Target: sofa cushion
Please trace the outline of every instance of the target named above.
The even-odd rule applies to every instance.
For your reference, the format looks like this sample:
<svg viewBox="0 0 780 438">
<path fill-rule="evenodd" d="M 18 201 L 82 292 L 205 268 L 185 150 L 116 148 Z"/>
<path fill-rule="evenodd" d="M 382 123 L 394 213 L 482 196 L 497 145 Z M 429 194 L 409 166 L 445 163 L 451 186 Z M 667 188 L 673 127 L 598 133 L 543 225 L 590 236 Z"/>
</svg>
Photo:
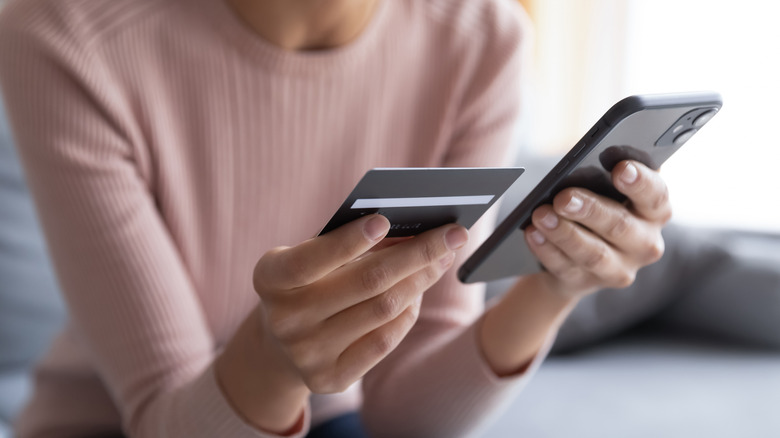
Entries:
<svg viewBox="0 0 780 438">
<path fill-rule="evenodd" d="M 739 437 L 780 437 L 780 417 L 776 412 L 780 399 L 780 356 L 773 351 L 750 348 L 671 333 L 662 333 L 657 328 L 651 331 L 643 330 L 576 353 L 549 358 L 524 390 L 500 418 L 479 436 L 487 438 L 542 437 L 556 438 L 573 437 L 583 438 L 598 437 L 699 437 L 716 438 Z"/>
</svg>

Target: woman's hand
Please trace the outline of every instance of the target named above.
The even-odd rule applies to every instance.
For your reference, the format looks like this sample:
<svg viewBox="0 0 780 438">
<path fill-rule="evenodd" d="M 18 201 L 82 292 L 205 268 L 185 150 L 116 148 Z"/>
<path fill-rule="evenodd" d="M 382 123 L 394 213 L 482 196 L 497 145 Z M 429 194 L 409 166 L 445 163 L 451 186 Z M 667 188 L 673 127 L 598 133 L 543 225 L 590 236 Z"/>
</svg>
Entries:
<svg viewBox="0 0 780 438">
<path fill-rule="evenodd" d="M 237 411 L 263 430 L 288 432 L 300 428 L 300 413 L 309 392 L 330 393 L 343 391 L 359 379 L 397 346 L 416 322 L 423 293 L 453 265 L 456 251 L 466 243 L 469 233 L 458 225 L 447 225 L 404 240 L 382 241 L 391 227 L 386 218 L 372 214 L 293 247 L 281 247 L 270 250 L 256 264 L 253 279 L 255 289 L 261 300 L 257 309 L 246 319 L 217 362 L 216 373 L 223 390 Z"/>
<path fill-rule="evenodd" d="M 655 262 L 662 256 L 664 248 L 661 230 L 671 217 L 671 210 L 667 188 L 658 173 L 637 162 L 625 160 L 616 166 L 612 173 L 613 185 L 630 200 L 623 204 L 580 188 L 565 189 L 555 197 L 552 205 L 541 206 L 534 212 L 531 225 L 526 230 L 526 239 L 531 249 L 546 269 L 545 282 L 554 290 L 568 297 L 578 297 L 601 288 L 610 287 L 620 288 L 631 285 L 638 270 L 642 267 Z"/>
<path fill-rule="evenodd" d="M 254 287 L 261 299 L 263 331 L 275 347 L 271 354 L 283 355 L 289 364 L 289 371 L 299 377 L 311 391 L 318 393 L 341 392 L 356 381 L 396 347 L 408 332 L 417 319 L 423 292 L 433 285 L 453 263 L 456 250 L 465 245 L 468 235 L 464 228 L 453 225 L 438 228 L 383 249 L 366 253 L 386 236 L 390 225 L 386 218 L 376 215 L 362 219 L 293 247 L 276 248 L 265 254 L 255 266 Z"/>
<path fill-rule="evenodd" d="M 624 205 L 581 188 L 565 189 L 555 197 L 552 204 L 538 207 L 532 217 L 532 224 L 525 231 L 526 242 L 544 267 L 546 271 L 521 277 L 496 305 L 489 309 L 483 320 L 480 332 L 481 347 L 487 361 L 497 375 L 510 375 L 522 371 L 539 352 L 552 329 L 560 325 L 578 300 L 585 295 L 605 287 L 625 287 L 632 283 L 639 269 L 658 260 L 662 256 L 664 245 L 660 230 L 671 217 L 667 188 L 658 173 L 637 162 L 623 161 L 616 166 L 612 173 L 613 185 L 629 199 Z"/>
</svg>

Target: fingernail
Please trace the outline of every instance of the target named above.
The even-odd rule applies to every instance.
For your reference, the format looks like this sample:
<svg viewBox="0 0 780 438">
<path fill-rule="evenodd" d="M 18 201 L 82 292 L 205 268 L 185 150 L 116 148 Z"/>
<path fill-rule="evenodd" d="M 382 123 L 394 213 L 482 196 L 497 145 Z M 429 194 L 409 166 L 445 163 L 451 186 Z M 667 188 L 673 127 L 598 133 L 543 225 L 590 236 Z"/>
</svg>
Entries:
<svg viewBox="0 0 780 438">
<path fill-rule="evenodd" d="M 536 245 L 541 245 L 545 243 L 546 239 L 545 238 L 538 230 L 535 230 L 530 233 L 530 236 L 534 243 L 538 244 Z"/>
<path fill-rule="evenodd" d="M 638 176 L 638 171 L 635 165 L 628 163 L 625 167 L 621 175 L 621 179 L 624 183 L 628 184 L 632 184 L 637 180 Z"/>
<path fill-rule="evenodd" d="M 557 227 L 559 222 L 558 218 L 554 213 L 550 212 L 549 212 L 542 218 L 540 222 L 544 227 L 549 229 L 553 229 Z"/>
<path fill-rule="evenodd" d="M 382 217 L 376 216 L 366 222 L 363 229 L 365 237 L 372 242 L 376 241 L 384 237 L 389 230 L 388 221 Z"/>
<path fill-rule="evenodd" d="M 452 265 L 454 263 L 455 257 L 455 253 L 449 253 L 449 254 L 443 257 L 439 260 L 440 264 L 443 269 L 449 269 Z"/>
<path fill-rule="evenodd" d="M 452 251 L 456 250 L 464 246 L 468 239 L 468 232 L 464 228 L 460 227 L 454 227 L 445 233 L 445 244 L 448 249 Z"/>
<path fill-rule="evenodd" d="M 571 213 L 575 213 L 579 212 L 582 208 L 584 204 L 583 200 L 573 195 L 568 203 L 564 208 L 566 212 Z"/>
</svg>

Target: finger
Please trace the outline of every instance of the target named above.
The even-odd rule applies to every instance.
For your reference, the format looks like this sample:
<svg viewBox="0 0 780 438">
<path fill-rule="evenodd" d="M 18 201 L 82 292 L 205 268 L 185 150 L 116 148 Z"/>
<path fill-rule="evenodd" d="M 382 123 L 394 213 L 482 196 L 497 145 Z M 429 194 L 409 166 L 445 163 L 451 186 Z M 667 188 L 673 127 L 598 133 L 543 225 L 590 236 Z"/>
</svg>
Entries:
<svg viewBox="0 0 780 438">
<path fill-rule="evenodd" d="M 412 238 L 414 238 L 411 236 L 407 237 L 385 238 L 371 248 L 368 252 L 369 253 L 380 251 L 383 249 L 388 248 L 395 245 L 403 242 Z"/>
<path fill-rule="evenodd" d="M 341 352 L 351 344 L 366 334 L 397 318 L 408 307 L 414 305 L 419 306 L 418 300 L 422 300 L 422 294 L 440 279 L 445 272 L 454 264 L 455 254 L 451 253 L 438 263 L 429 266 L 404 279 L 385 292 L 342 311 L 326 320 L 321 331 L 322 340 L 330 343 Z"/>
<path fill-rule="evenodd" d="M 431 264 L 426 260 L 439 256 L 439 263 L 454 253 L 448 248 L 457 249 L 463 246 L 468 237 L 467 231 L 462 227 L 454 225 L 448 225 L 424 233 L 378 252 L 368 254 L 340 268 L 327 277 L 307 287 L 298 288 L 292 293 L 272 294 L 267 302 L 280 309 L 291 309 L 286 312 L 278 312 L 285 317 L 280 325 L 284 327 L 294 327 L 298 324 L 324 321 L 335 314 L 384 292 L 403 279 Z"/>
<path fill-rule="evenodd" d="M 531 251 L 537 258 L 545 270 L 557 277 L 565 279 L 573 279 L 575 266 L 569 257 L 553 244 L 549 242 L 543 234 L 533 225 L 529 225 L 525 231 L 525 235 L 526 241 Z"/>
<path fill-rule="evenodd" d="M 360 338 L 346 349 L 340 356 L 337 362 L 337 376 L 347 376 L 356 380 L 364 375 L 398 346 L 412 328 L 417 319 L 419 307 L 411 306 L 406 309 L 395 319 Z"/>
<path fill-rule="evenodd" d="M 576 188 L 572 188 L 564 190 L 556 196 L 553 202 L 554 211 L 560 216 L 574 222 L 581 224 L 625 254 L 629 254 L 636 260 L 656 261 L 663 252 L 663 242 L 658 226 L 650 226 L 648 222 L 635 216 L 626 206 L 609 198 L 595 194 L 587 190 Z"/>
<path fill-rule="evenodd" d="M 357 261 L 343 267 L 318 283 L 317 287 L 306 293 L 329 294 L 332 299 L 322 301 L 322 310 L 333 314 L 378 295 L 392 287 L 405 278 L 431 265 L 441 263 L 442 258 L 449 257 L 451 253 L 464 246 L 468 239 L 468 232 L 462 226 L 451 224 L 421 233 L 413 238 L 378 252 L 372 253 Z"/>
<path fill-rule="evenodd" d="M 455 258 L 454 253 L 448 264 L 436 268 L 432 266 L 422 270 L 405 279 L 385 293 L 343 311 L 319 323 L 306 335 L 287 339 L 290 343 L 288 353 L 301 368 L 307 377 L 307 384 L 311 388 L 318 387 L 317 392 L 332 392 L 338 385 L 339 378 L 347 378 L 346 374 L 334 372 L 335 365 L 328 365 L 336 361 L 350 346 L 386 324 L 391 324 L 405 313 L 411 312 L 416 320 L 422 300 L 422 292 L 435 283 L 448 268 L 452 266 Z M 363 374 L 359 373 L 352 380 Z"/>
<path fill-rule="evenodd" d="M 575 266 L 600 278 L 610 285 L 623 285 L 633 283 L 633 275 L 624 268 L 621 262 L 620 256 L 617 251 L 600 238 L 577 224 L 566 219 L 558 217 L 550 205 L 545 205 L 538 208 L 532 216 L 532 222 L 548 241 L 553 244 L 572 261 Z"/>
<path fill-rule="evenodd" d="M 665 224 L 670 220 L 672 213 L 669 197 L 668 188 L 658 172 L 650 169 L 641 163 L 634 161 L 623 161 L 614 168 L 612 174 L 613 185 L 630 199 L 632 207 L 640 216 L 648 220 Z"/>
<path fill-rule="evenodd" d="M 263 288 L 282 289 L 290 289 L 314 283 L 336 269 L 348 263 L 363 254 L 385 237 L 390 227 L 389 221 L 381 215 L 371 215 L 354 221 L 323 235 L 308 240 L 294 247 L 277 248 L 266 253 L 257 263 L 253 277 L 256 291 Z"/>
</svg>

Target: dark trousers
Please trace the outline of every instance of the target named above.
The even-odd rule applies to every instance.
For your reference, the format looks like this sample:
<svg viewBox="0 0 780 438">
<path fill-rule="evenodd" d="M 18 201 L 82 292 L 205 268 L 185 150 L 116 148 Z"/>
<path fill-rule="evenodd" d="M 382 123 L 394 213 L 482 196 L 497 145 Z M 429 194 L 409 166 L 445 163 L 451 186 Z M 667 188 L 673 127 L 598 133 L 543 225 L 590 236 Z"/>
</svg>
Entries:
<svg viewBox="0 0 780 438">
<path fill-rule="evenodd" d="M 360 421 L 360 417 L 358 413 L 348 413 L 330 420 L 312 429 L 305 438 L 369 438 L 365 432 Z M 116 434 L 112 434 L 100 435 L 100 438 L 126 438 L 120 433 Z"/>
<path fill-rule="evenodd" d="M 369 438 L 364 430 L 358 413 L 348 413 L 330 420 L 318 426 L 310 431 L 306 438 Z"/>
</svg>

